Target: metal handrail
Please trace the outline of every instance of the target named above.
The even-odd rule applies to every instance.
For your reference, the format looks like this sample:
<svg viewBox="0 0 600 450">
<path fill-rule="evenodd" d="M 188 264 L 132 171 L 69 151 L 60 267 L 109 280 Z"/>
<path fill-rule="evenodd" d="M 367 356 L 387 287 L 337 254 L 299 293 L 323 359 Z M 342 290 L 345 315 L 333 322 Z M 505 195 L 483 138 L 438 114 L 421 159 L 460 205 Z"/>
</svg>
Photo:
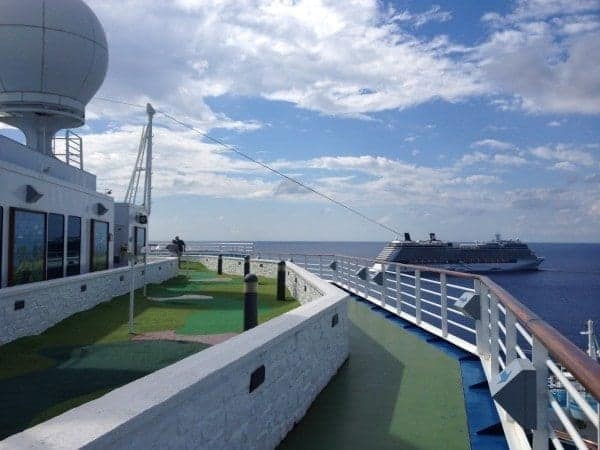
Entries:
<svg viewBox="0 0 600 450">
<path fill-rule="evenodd" d="M 480 281 L 490 288 L 508 310 L 512 312 L 530 334 L 541 343 L 557 361 L 571 372 L 575 377 L 595 398 L 600 399 L 600 364 L 594 361 L 582 350 L 566 338 L 550 325 L 516 299 L 512 295 L 486 276 L 474 275 Z"/>
<path fill-rule="evenodd" d="M 478 280 L 487 286 L 498 298 L 505 307 L 514 314 L 523 327 L 530 332 L 532 336 L 541 342 L 560 364 L 569 370 L 577 379 L 595 398 L 600 399 L 600 364 L 592 360 L 585 352 L 575 345 L 499 285 L 486 276 L 471 274 L 424 266 L 407 264 L 391 263 L 405 270 L 418 270 L 424 272 L 443 274 L 457 278 Z M 363 258 L 357 258 L 364 261 L 371 261 L 376 264 L 391 264 L 386 260 Z"/>
</svg>

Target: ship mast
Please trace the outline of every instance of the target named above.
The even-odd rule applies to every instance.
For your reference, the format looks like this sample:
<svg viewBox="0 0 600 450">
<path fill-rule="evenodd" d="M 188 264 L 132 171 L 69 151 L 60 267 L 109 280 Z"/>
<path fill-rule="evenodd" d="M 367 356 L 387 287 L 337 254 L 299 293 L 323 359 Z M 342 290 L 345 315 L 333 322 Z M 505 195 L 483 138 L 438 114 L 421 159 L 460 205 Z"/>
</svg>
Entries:
<svg viewBox="0 0 600 450">
<path fill-rule="evenodd" d="M 587 320 L 587 330 L 579 333 L 583 335 L 587 335 L 588 339 L 588 343 L 587 352 L 592 359 L 597 360 L 600 355 L 600 349 L 597 342 L 594 331 L 594 322 L 591 320 Z"/>
<path fill-rule="evenodd" d="M 133 207 L 140 206 L 146 215 L 150 215 L 151 209 L 152 176 L 153 120 L 155 110 L 149 102 L 146 108 L 148 116 L 148 123 L 143 127 L 136 161 L 126 193 L 124 201 Z M 140 205 L 137 199 L 142 172 L 144 175 L 143 197 Z"/>
</svg>

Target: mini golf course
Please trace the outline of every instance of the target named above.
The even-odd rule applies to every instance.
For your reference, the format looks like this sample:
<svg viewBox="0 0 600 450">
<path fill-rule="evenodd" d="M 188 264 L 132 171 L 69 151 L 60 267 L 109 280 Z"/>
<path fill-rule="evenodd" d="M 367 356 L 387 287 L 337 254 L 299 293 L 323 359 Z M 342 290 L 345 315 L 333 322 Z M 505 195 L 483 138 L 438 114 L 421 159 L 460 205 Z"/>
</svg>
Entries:
<svg viewBox="0 0 600 450">
<path fill-rule="evenodd" d="M 90 310 L 73 315 L 39 335 L 23 338 L 0 347 L 0 439 L 4 438 L 46 420 L 74 407 L 99 397 L 116 388 L 173 363 L 243 331 L 243 278 L 233 276 L 219 276 L 198 263 L 187 263 L 181 268 L 179 276 L 160 285 L 148 285 L 146 298 L 140 289 L 135 294 L 135 336 L 128 333 L 128 295 L 117 297 Z M 276 280 L 259 278 L 259 324 L 299 306 L 298 302 L 288 296 L 284 302 L 276 300 Z"/>
</svg>

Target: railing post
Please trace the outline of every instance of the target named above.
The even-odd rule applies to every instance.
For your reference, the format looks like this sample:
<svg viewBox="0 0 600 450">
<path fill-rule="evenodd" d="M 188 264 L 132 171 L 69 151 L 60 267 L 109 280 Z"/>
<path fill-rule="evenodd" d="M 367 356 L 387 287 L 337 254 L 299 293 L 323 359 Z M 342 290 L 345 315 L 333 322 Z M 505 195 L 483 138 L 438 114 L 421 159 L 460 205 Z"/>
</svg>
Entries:
<svg viewBox="0 0 600 450">
<path fill-rule="evenodd" d="M 223 273 L 223 255 L 219 253 L 218 258 L 217 267 L 217 271 L 218 275 L 222 275 Z"/>
<path fill-rule="evenodd" d="M 533 433 L 533 441 L 532 450 L 547 450 L 549 447 L 548 443 L 549 439 L 548 409 L 549 401 L 548 378 L 548 368 L 546 364 L 548 357 L 548 351 L 538 340 L 534 335 L 532 349 L 532 362 L 536 370 L 536 428 Z"/>
<path fill-rule="evenodd" d="M 415 270 L 415 316 L 417 324 L 421 324 L 421 274 L 420 270 Z"/>
<path fill-rule="evenodd" d="M 67 130 L 65 136 L 65 157 L 67 165 L 70 165 L 70 149 L 69 140 L 70 132 L 71 131 Z"/>
<path fill-rule="evenodd" d="M 478 353 L 485 358 L 489 357 L 490 351 L 490 341 L 489 318 L 489 314 L 488 309 L 489 305 L 488 294 L 488 288 L 478 280 L 475 280 L 475 291 L 479 294 L 481 311 L 481 319 L 476 323 L 477 333 L 477 343 Z"/>
<path fill-rule="evenodd" d="M 370 279 L 368 275 L 368 266 L 367 268 L 367 276 L 366 276 L 364 281 L 365 295 L 365 299 L 368 299 L 369 294 L 370 290 Z"/>
<path fill-rule="evenodd" d="M 483 337 L 483 333 L 482 320 L 475 320 L 477 354 L 481 356 L 484 354 Z M 481 308 L 482 296 L 481 282 L 477 278 L 473 282 L 475 293 L 479 295 L 480 301 L 480 308 L 482 312 L 484 308 Z"/>
<path fill-rule="evenodd" d="M 352 268 L 351 267 L 351 272 L 350 276 L 353 276 L 356 292 L 356 293 L 360 295 L 361 287 L 361 279 L 356 276 L 355 275 L 359 269 L 360 265 L 360 261 L 358 258 L 354 258 L 354 264 Z"/>
<path fill-rule="evenodd" d="M 402 310 L 402 305 L 403 297 L 402 299 L 401 271 L 398 264 L 395 265 L 396 275 L 396 306 L 397 314 L 401 316 Z"/>
<path fill-rule="evenodd" d="M 506 309 L 505 322 L 506 334 L 505 338 L 506 354 L 506 363 L 507 365 L 517 358 L 516 346 L 517 344 L 517 338 L 516 319 L 514 315 L 510 310 Z"/>
<path fill-rule="evenodd" d="M 445 273 L 440 273 L 440 282 L 441 304 L 442 328 L 442 335 L 445 339 L 448 335 L 448 308 L 447 301 L 448 303 L 447 294 L 447 277 Z"/>
<path fill-rule="evenodd" d="M 322 255 L 319 255 L 319 274 L 320 278 L 323 278 L 323 259 Z"/>
<path fill-rule="evenodd" d="M 307 256 L 305 253 L 304 258 L 304 269 L 308 270 L 308 263 Z"/>
<path fill-rule="evenodd" d="M 494 293 L 490 293 L 490 320 L 491 324 L 490 335 L 490 353 L 491 363 L 490 367 L 491 371 L 491 377 L 495 378 L 499 372 L 499 342 L 498 344 L 499 336 L 499 327 L 498 322 L 499 318 L 498 299 Z"/>
<path fill-rule="evenodd" d="M 386 294 L 387 296 L 386 289 L 386 265 L 382 263 L 382 275 L 381 296 L 381 306 L 385 308 L 386 302 Z"/>
</svg>

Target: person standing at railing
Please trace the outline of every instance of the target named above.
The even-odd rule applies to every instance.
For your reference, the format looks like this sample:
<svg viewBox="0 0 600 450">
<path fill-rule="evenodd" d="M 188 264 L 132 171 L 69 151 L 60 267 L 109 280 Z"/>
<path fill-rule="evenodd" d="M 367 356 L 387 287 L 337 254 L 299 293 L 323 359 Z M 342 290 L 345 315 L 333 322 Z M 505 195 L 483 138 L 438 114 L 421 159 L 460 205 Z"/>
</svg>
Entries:
<svg viewBox="0 0 600 450">
<path fill-rule="evenodd" d="M 184 241 L 177 236 L 172 240 L 172 242 L 176 247 L 177 254 L 178 260 L 178 267 L 181 268 L 181 257 L 186 248 L 186 245 Z"/>
</svg>

